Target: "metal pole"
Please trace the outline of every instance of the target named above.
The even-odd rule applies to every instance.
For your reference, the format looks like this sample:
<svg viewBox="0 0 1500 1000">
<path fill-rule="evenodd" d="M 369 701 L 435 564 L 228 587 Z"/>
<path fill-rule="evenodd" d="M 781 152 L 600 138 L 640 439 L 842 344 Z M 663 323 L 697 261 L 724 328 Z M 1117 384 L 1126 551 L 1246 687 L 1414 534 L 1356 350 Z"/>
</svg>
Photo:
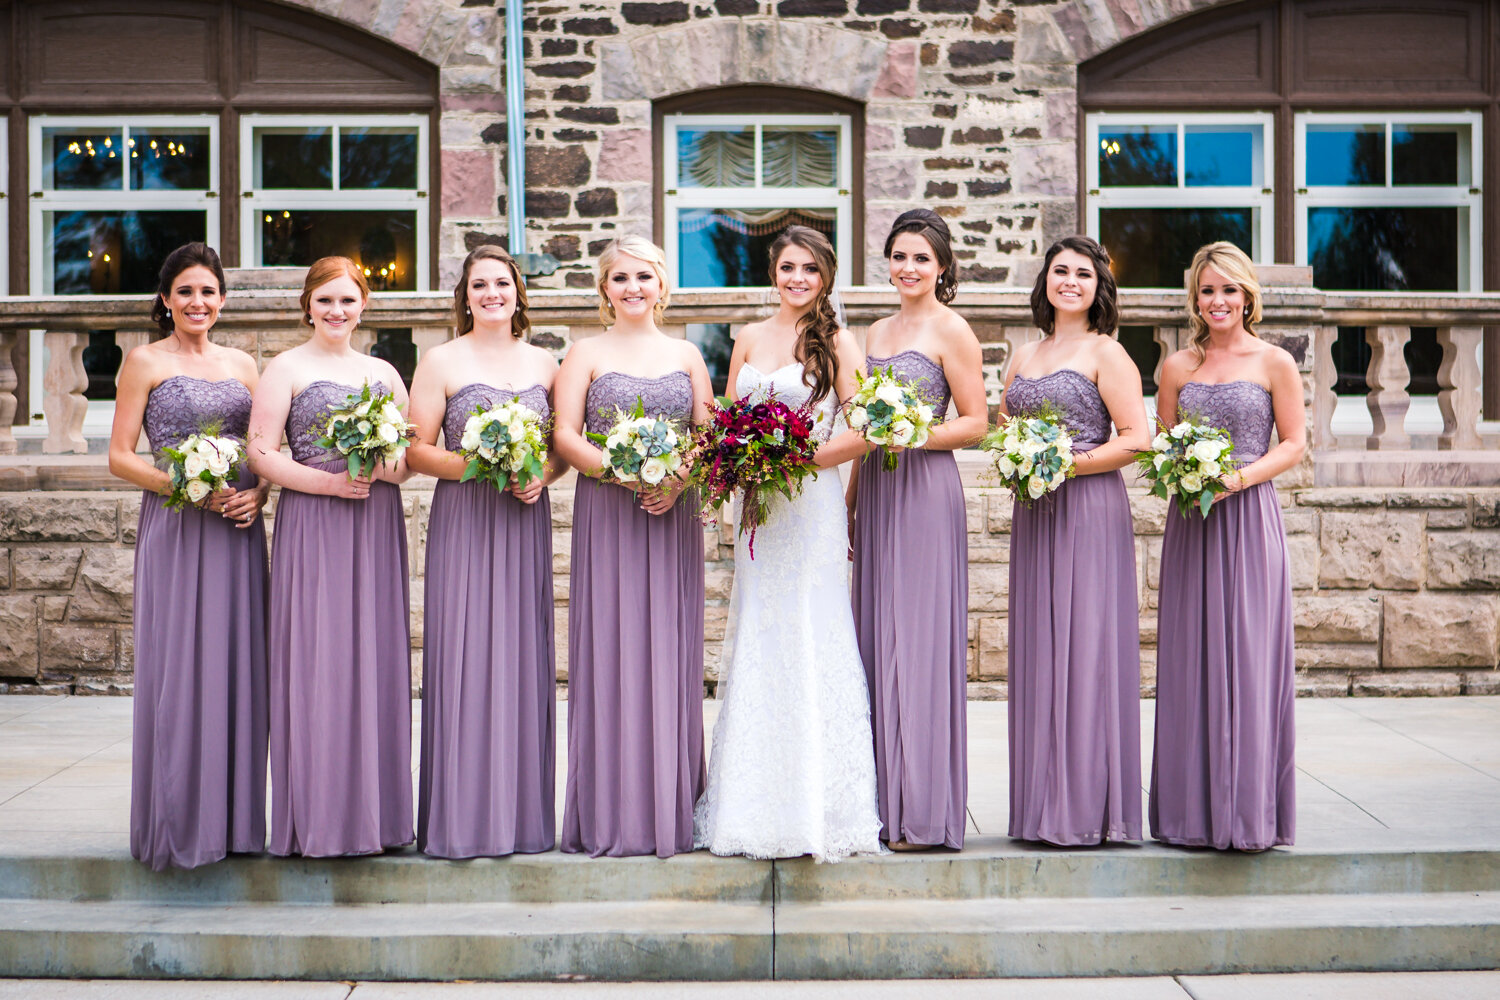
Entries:
<svg viewBox="0 0 1500 1000">
<path fill-rule="evenodd" d="M 511 254 L 518 257 L 526 251 L 525 238 L 525 106 L 522 34 L 523 0 L 505 0 L 505 63 L 507 131 L 507 170 L 508 190 L 507 205 L 509 248 Z"/>
</svg>

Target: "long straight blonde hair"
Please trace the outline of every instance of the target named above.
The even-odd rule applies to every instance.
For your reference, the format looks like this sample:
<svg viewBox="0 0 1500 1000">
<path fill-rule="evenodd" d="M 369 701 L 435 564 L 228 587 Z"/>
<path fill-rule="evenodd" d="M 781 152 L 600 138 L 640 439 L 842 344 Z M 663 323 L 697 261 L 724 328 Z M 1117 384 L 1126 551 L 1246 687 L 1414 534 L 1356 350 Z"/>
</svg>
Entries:
<svg viewBox="0 0 1500 1000">
<path fill-rule="evenodd" d="M 1209 333 L 1208 324 L 1198 312 L 1197 301 L 1198 289 L 1204 270 L 1211 267 L 1242 288 L 1247 301 L 1242 320 L 1244 328 L 1250 335 L 1259 337 L 1253 326 L 1262 319 L 1262 290 L 1252 261 L 1237 245 L 1226 241 L 1219 241 L 1201 247 L 1194 256 L 1186 281 L 1187 309 L 1191 332 L 1189 345 L 1200 367 L 1205 359 Z"/>
</svg>

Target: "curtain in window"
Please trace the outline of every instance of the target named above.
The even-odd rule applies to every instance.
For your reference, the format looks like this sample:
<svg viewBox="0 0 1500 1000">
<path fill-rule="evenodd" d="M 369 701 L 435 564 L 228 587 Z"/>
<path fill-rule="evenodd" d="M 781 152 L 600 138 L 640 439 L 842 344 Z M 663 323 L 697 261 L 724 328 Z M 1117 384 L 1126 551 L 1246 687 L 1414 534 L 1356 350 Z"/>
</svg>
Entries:
<svg viewBox="0 0 1500 1000">
<path fill-rule="evenodd" d="M 830 235 L 834 232 L 835 210 L 813 208 L 750 210 L 721 208 L 712 210 L 684 211 L 680 217 L 680 229 L 683 234 L 695 233 L 717 226 L 743 235 L 759 237 L 778 233 L 787 226 L 795 224 L 811 227 Z"/>
<path fill-rule="evenodd" d="M 768 129 L 763 132 L 763 184 L 769 187 L 834 187 L 837 179 L 837 133 L 832 130 L 801 130 L 773 131 Z"/>
<path fill-rule="evenodd" d="M 731 131 L 725 130 L 689 131 L 685 129 L 678 132 L 680 148 L 679 156 L 682 169 L 694 186 L 742 188 L 755 186 L 755 134 L 753 130 Z"/>
<path fill-rule="evenodd" d="M 837 179 L 837 131 L 828 129 L 797 129 L 773 130 L 768 128 L 762 134 L 762 182 L 764 187 L 834 187 Z M 742 188 L 755 186 L 755 134 L 752 129 L 691 131 L 679 130 L 679 155 L 685 183 L 701 187 Z"/>
</svg>

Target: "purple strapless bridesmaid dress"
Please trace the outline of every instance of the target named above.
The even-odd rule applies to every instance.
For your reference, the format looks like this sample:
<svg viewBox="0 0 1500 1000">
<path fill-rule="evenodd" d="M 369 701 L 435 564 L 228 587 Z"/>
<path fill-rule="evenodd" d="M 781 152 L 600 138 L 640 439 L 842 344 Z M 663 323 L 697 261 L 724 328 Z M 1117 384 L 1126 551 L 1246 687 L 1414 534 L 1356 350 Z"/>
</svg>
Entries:
<svg viewBox="0 0 1500 1000">
<path fill-rule="evenodd" d="M 439 857 L 462 858 L 548 851 L 555 845 L 555 670 L 551 514 L 547 491 L 530 506 L 486 483 L 439 480 L 434 493 L 426 546 L 425 630 L 421 746 L 417 812 L 417 844 L 422 852 Z M 488 408 L 516 398 L 547 419 L 551 412 L 546 391 L 535 384 L 517 392 L 473 382 L 448 398 L 444 420 L 445 446 L 456 452 L 465 426 L 477 406 Z"/>
<path fill-rule="evenodd" d="M 1168 514 L 1161 561 L 1156 719 L 1149 814 L 1152 836 L 1174 844 L 1258 850 L 1295 841 L 1294 699 L 1294 639 L 1289 566 L 1282 517 L 1274 486 L 1266 481 L 1216 502 L 1208 516 Z M 1245 465 L 1266 453 L 1274 423 L 1270 394 L 1256 383 L 1239 381 L 1220 384 L 1186 383 L 1178 396 L 1178 412 L 1228 430 L 1235 444 L 1234 460 Z"/>
<path fill-rule="evenodd" d="M 1009 571 L 1008 705 L 1010 762 L 1010 837 L 1062 845 L 1083 845 L 1142 838 L 1141 811 L 1138 600 L 1133 526 L 1122 474 L 1117 471 L 1073 478 L 1031 507 L 1014 503 Z M 1086 451 L 1110 439 L 1110 416 L 1092 380 L 1074 370 L 1063 369 L 1035 379 L 1015 376 L 1006 395 L 1007 409 L 1016 414 L 1049 401 L 1062 411 L 1074 438 L 1074 451 Z"/>
<path fill-rule="evenodd" d="M 655 855 L 662 857 L 693 850 L 693 809 L 704 788 L 703 691 L 704 581 L 702 526 L 690 503 L 679 501 L 666 515 L 654 516 L 641 509 L 634 491 L 580 475 L 575 493 L 569 607 L 568 768 L 561 850 L 600 856 Z M 641 398 L 646 412 L 689 423 L 693 405 L 691 378 L 683 371 L 647 380 L 609 371 L 592 381 L 586 396 L 586 429 L 603 434 L 615 422 L 615 408 L 629 412 Z"/>
<path fill-rule="evenodd" d="M 131 806 L 131 854 L 157 871 L 171 865 L 188 868 L 222 859 L 229 852 L 260 852 L 265 846 L 265 786 L 267 747 L 266 630 L 267 566 L 265 522 L 259 516 L 249 529 L 239 529 L 220 515 L 187 505 L 179 511 L 165 509 L 161 495 L 143 492 L 135 554 L 134 593 L 135 666 Z M 178 374 L 159 383 L 148 396 L 143 422 L 154 451 L 171 446 L 217 420 L 224 435 L 245 439 L 251 404 L 251 392 L 237 380 L 208 381 Z M 250 490 L 257 482 L 245 464 L 235 487 Z"/>
<path fill-rule="evenodd" d="M 270 851 L 282 855 L 326 856 L 368 854 L 410 843 L 413 839 L 410 737 L 411 712 L 408 562 L 401 490 L 393 484 L 376 481 L 364 501 L 282 490 L 276 511 L 271 566 L 270 654 L 272 807 Z M 318 427 L 331 405 L 340 407 L 357 387 L 318 380 L 292 399 L 286 430 L 293 458 L 302 464 L 343 475 L 347 466 L 344 456 L 317 448 Z"/>
<path fill-rule="evenodd" d="M 964 843 L 967 799 L 966 732 L 968 583 L 966 518 L 961 481 L 952 451 L 904 450 L 894 471 L 884 469 L 880 452 L 872 452 L 860 465 L 856 505 L 852 602 L 861 655 L 870 689 L 879 812 L 883 827 L 882 839 L 961 849 Z M 922 395 L 938 415 L 946 412 L 950 396 L 942 367 L 919 352 L 907 350 L 889 358 L 868 358 L 869 369 L 893 367 L 900 378 L 918 382 Z"/>
</svg>

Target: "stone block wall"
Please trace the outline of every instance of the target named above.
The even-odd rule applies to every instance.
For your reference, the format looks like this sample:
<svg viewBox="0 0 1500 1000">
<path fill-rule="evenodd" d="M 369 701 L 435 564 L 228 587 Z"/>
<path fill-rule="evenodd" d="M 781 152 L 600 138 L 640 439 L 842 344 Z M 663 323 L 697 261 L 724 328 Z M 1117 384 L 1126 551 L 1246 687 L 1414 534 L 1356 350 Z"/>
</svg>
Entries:
<svg viewBox="0 0 1500 1000">
<path fill-rule="evenodd" d="M 1293 573 L 1299 690 L 1307 696 L 1500 694 L 1500 489 L 1307 489 L 1281 492 Z M 139 494 L 124 491 L 0 493 L 0 693 L 128 693 L 133 672 L 132 569 Z M 1004 697 L 1011 498 L 977 479 L 979 460 L 964 456 L 969 544 L 969 672 L 972 698 Z M 1154 692 L 1157 606 L 1162 535 L 1169 512 L 1164 502 L 1131 490 L 1138 560 L 1143 692 Z M 715 682 L 733 572 L 733 527 L 725 523 L 705 529 L 707 679 Z M 414 687 L 420 687 L 425 541 L 432 492 L 418 485 L 404 490 L 410 558 Z M 566 633 L 572 489 L 552 490 L 558 676 L 567 679 Z"/>
</svg>

